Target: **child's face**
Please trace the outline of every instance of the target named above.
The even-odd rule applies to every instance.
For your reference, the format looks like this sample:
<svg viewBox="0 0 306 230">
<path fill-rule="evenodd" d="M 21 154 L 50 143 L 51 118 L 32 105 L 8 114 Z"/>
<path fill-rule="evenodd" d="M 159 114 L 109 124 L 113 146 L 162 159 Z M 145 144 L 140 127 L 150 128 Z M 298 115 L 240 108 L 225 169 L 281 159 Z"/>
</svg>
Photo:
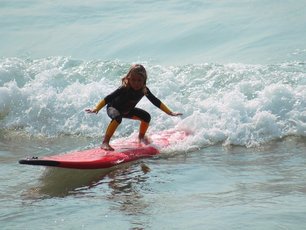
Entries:
<svg viewBox="0 0 306 230">
<path fill-rule="evenodd" d="M 130 76 L 128 81 L 131 88 L 135 90 L 139 90 L 143 88 L 144 84 L 144 81 L 143 76 L 142 76 L 139 74 L 131 74 L 131 76 Z"/>
</svg>

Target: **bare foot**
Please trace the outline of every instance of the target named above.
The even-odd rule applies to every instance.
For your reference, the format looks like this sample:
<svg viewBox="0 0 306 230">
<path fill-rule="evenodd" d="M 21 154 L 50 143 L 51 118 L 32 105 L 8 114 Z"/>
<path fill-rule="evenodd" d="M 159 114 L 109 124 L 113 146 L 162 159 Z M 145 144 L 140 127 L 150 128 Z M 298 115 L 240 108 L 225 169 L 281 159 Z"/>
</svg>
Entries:
<svg viewBox="0 0 306 230">
<path fill-rule="evenodd" d="M 144 137 L 139 138 L 139 142 L 145 144 L 145 145 L 149 145 L 151 142 L 149 139 L 149 137 L 148 139 L 145 135 Z"/>
<path fill-rule="evenodd" d="M 101 143 L 103 144 L 99 147 L 102 149 L 109 151 L 114 151 L 114 149 L 108 144 L 110 143 Z"/>
</svg>

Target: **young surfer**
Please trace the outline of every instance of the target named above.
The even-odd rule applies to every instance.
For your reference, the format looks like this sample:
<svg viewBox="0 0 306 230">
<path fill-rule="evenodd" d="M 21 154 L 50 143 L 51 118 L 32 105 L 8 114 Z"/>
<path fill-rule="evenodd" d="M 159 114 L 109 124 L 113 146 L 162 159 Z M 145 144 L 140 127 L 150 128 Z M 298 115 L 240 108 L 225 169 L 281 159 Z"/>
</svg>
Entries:
<svg viewBox="0 0 306 230">
<path fill-rule="evenodd" d="M 154 96 L 146 85 L 147 78 L 147 74 L 145 68 L 139 64 L 134 64 L 130 69 L 126 76 L 122 78 L 122 85 L 117 89 L 113 92 L 107 96 L 98 103 L 95 108 L 91 109 L 84 110 L 89 113 L 97 113 L 107 104 L 107 112 L 108 116 L 112 119 L 107 129 L 102 143 L 101 148 L 107 150 L 115 150 L 109 145 L 110 140 L 123 118 L 128 118 L 138 120 L 140 120 L 140 124 L 139 135 L 138 137 L 141 142 L 148 143 L 148 140 L 145 135 L 148 128 L 151 117 L 149 113 L 142 109 L 135 107 L 137 103 L 141 100 L 143 96 L 146 96 L 151 102 L 153 104 L 169 115 L 174 116 L 182 115 L 182 113 L 177 113 L 173 112 L 164 104 L 156 97 Z"/>
</svg>

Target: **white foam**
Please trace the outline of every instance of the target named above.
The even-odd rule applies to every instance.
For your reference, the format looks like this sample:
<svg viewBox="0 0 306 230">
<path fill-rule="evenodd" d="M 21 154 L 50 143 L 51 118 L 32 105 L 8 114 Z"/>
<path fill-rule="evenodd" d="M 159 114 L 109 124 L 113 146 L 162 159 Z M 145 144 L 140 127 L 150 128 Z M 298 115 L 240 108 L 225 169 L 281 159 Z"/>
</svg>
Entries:
<svg viewBox="0 0 306 230">
<path fill-rule="evenodd" d="M 145 63 L 149 75 L 148 84 L 152 92 L 174 111 L 185 113 L 182 117 L 172 117 L 165 114 L 150 103 L 147 99 L 143 99 L 138 106 L 150 112 L 152 119 L 149 131 L 153 132 L 174 128 L 188 130 L 195 134 L 188 141 L 188 145 L 198 147 L 217 144 L 230 145 L 257 146 L 274 139 L 278 139 L 290 135 L 305 136 L 306 118 L 305 110 L 306 102 L 305 70 L 297 63 L 289 65 L 267 66 L 235 64 L 223 65 L 206 64 L 200 65 L 176 66 L 161 66 Z M 2 120 L 1 125 L 2 129 L 14 130 L 18 129 L 31 135 L 54 136 L 65 134 L 98 137 L 102 136 L 110 120 L 103 109 L 96 115 L 84 113 L 84 109 L 93 107 L 102 98 L 117 88 L 120 84 L 121 78 L 129 68 L 129 64 L 116 61 L 112 62 L 93 61 L 89 62 L 74 60 L 64 57 L 53 57 L 38 60 L 8 59 L 2 60 L 1 67 L 1 73 L 4 77 L 0 86 L 0 111 Z M 128 136 L 138 131 L 139 121 L 125 120 L 115 133 L 115 137 Z"/>
</svg>

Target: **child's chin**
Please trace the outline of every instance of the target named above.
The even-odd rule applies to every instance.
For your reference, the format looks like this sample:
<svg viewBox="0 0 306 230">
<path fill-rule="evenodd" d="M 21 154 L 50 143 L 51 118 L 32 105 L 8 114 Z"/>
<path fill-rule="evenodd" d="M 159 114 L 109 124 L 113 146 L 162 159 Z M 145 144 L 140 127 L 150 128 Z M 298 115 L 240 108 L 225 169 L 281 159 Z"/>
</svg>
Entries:
<svg viewBox="0 0 306 230">
<path fill-rule="evenodd" d="M 140 87 L 139 88 L 137 87 L 132 89 L 136 91 L 143 89 Z"/>
</svg>

